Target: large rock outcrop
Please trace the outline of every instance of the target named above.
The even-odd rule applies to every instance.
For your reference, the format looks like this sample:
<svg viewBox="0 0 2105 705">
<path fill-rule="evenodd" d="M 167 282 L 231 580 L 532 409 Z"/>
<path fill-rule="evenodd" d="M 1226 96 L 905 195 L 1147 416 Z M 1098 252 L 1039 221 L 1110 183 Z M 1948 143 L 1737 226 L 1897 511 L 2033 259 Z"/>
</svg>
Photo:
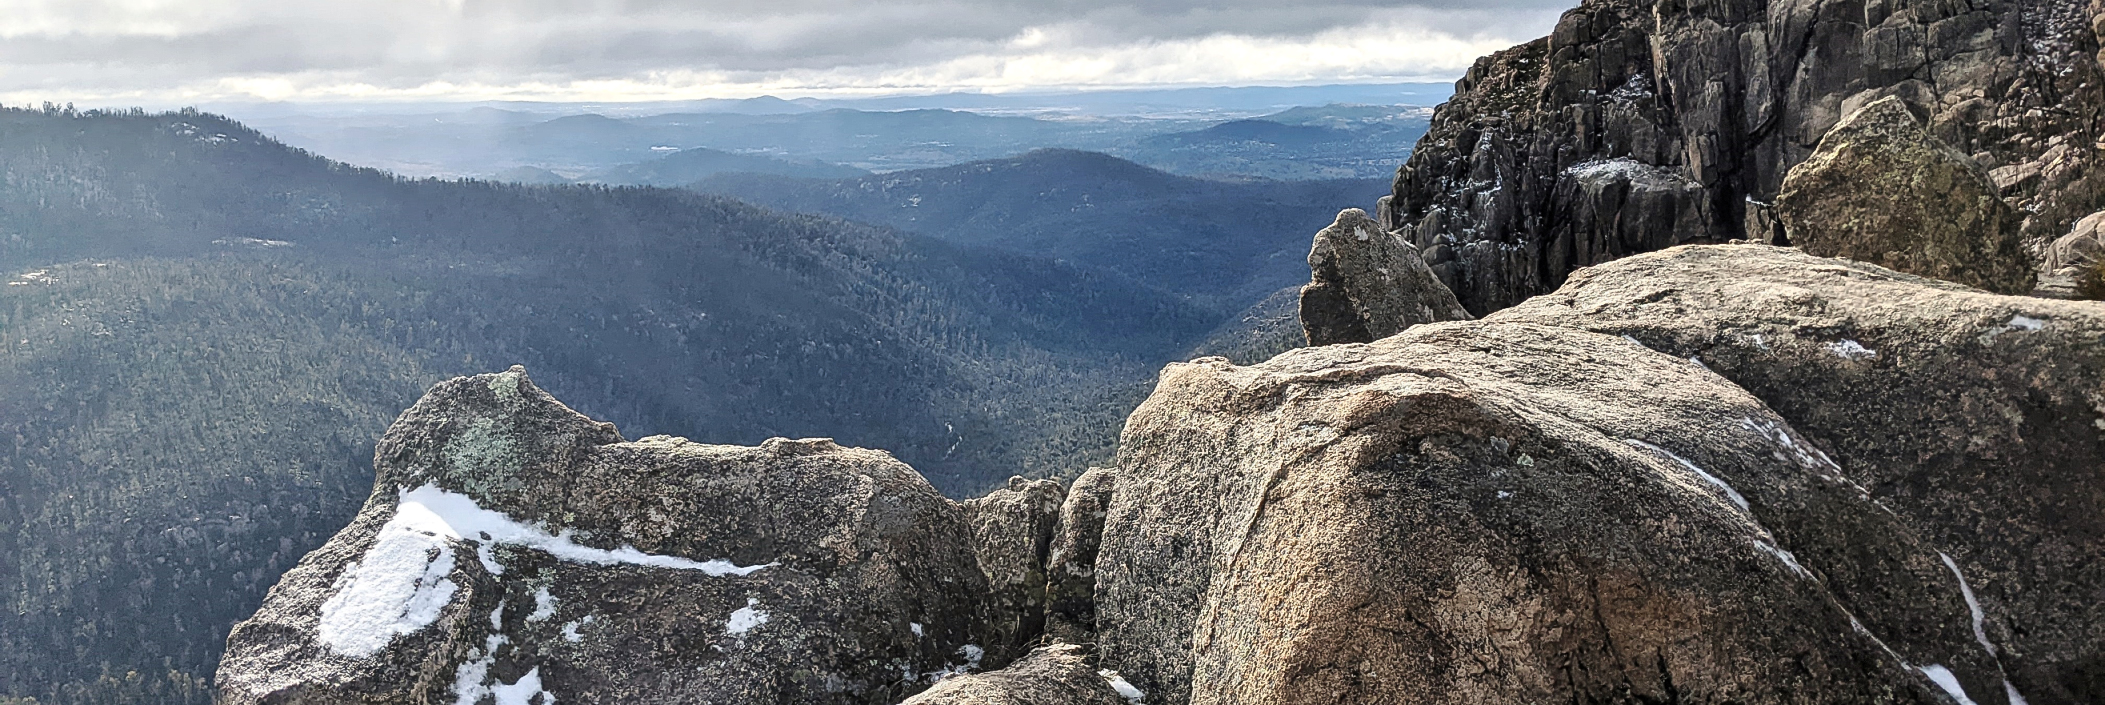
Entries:
<svg viewBox="0 0 2105 705">
<path fill-rule="evenodd" d="M 626 443 L 611 425 L 589 420 L 537 389 L 517 367 L 506 373 L 460 378 L 439 384 L 395 422 L 377 446 L 375 492 L 355 521 L 281 578 L 257 613 L 233 629 L 217 678 L 222 703 L 526 703 L 716 702 L 895 703 L 943 675 L 981 664 L 987 584 L 973 557 L 962 512 L 911 469 L 883 452 L 844 448 L 826 440 L 771 440 L 757 448 L 697 444 L 665 436 Z"/>
<path fill-rule="evenodd" d="M 1980 610 L 1972 622 L 1983 643 L 1992 643 L 2011 680 L 2033 705 L 2105 702 L 2105 517 L 2105 305 L 1989 294 L 1856 262 L 1819 258 L 1789 249 L 1741 245 L 1677 248 L 1585 270 L 1556 292 L 1500 313 L 1490 320 L 1559 325 L 1630 337 L 1666 354 L 1697 360 L 1761 399 L 1833 456 L 1847 477 L 1944 551 L 1968 580 Z"/>
<path fill-rule="evenodd" d="M 1884 703 L 2009 702 L 1991 644 L 1975 638 L 1965 583 L 1927 542 L 1754 396 L 1687 359 L 1659 354 L 1621 337 L 1539 325 L 1454 321 L 1420 326 L 1370 344 L 1299 349 L 1247 368 L 1212 358 L 1171 366 L 1126 427 L 1097 573 L 1101 659 L 1158 702 L 1204 704 L 1582 702 Z"/>
<path fill-rule="evenodd" d="M 1007 668 L 984 673 L 948 678 L 900 705 L 1134 705 L 1112 685 L 1111 677 L 1099 673 L 1090 663 L 1084 648 L 1073 644 L 1059 643 L 1036 649 Z"/>
<path fill-rule="evenodd" d="M 1318 232 L 1308 258 L 1312 280 L 1300 291 L 1299 314 L 1306 339 L 1310 345 L 1365 342 L 1393 335 L 1417 323 L 1469 319 L 1449 289 L 1434 276 L 1415 247 L 1389 232 L 1359 208 L 1342 210 L 1332 225 Z"/>
<path fill-rule="evenodd" d="M 1012 477 L 1003 488 L 961 503 L 972 537 L 972 545 L 989 589 L 989 614 L 995 634 L 985 646 L 1004 662 L 1022 654 L 1027 644 L 1044 633 L 1047 616 L 1047 565 L 1066 494 L 1058 481 Z"/>
<path fill-rule="evenodd" d="M 1823 137 L 1812 156 L 1789 171 L 1774 206 L 1792 244 L 1811 254 L 1868 262 L 1904 272 L 1941 279 L 2005 294 L 2029 294 L 2036 284 L 2035 263 L 2018 240 L 2018 214 L 2002 201 L 1989 174 L 1970 158 L 1929 135 L 1899 96 L 1878 99 L 1846 117 Z"/>
<path fill-rule="evenodd" d="M 1865 0 L 1723 0 L 1703 4 L 1669 0 L 1588 0 L 1562 17 L 1551 36 L 1483 58 L 1470 69 L 1397 176 L 1384 225 L 1416 244 L 1469 310 L 1480 316 L 1554 289 L 1575 269 L 1676 244 L 1741 239 L 1782 243 L 1772 206 L 1788 171 L 1811 155 L 1818 142 L 1843 116 L 1881 97 L 1898 96 L 1927 115 L 1930 132 L 1991 170 L 2022 219 L 2021 234 L 2036 249 L 2105 204 L 2105 152 L 2095 147 L 2105 129 L 2105 71 L 2100 68 L 2096 4 L 2078 0 L 1985 0 L 1963 3 L 1902 3 Z"/>
<path fill-rule="evenodd" d="M 1095 573 L 1105 515 L 1112 498 L 1116 473 L 1105 468 L 1091 468 L 1075 480 L 1068 489 L 1045 570 L 1047 577 L 1046 635 L 1053 640 L 1074 643 L 1095 643 Z"/>
</svg>

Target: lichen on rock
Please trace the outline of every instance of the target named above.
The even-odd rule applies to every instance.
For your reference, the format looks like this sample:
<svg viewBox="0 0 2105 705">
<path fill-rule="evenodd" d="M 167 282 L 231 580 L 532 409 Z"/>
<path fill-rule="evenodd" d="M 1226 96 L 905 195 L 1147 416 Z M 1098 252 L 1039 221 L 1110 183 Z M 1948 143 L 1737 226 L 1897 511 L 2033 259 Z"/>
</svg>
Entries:
<svg viewBox="0 0 2105 705">
<path fill-rule="evenodd" d="M 1814 255 L 1848 258 L 2006 294 L 2030 293 L 2036 281 L 2035 264 L 2020 242 L 2018 214 L 2000 199 L 1998 187 L 1975 161 L 1930 135 L 1900 97 L 1875 100 L 1848 116 L 1823 137 L 1811 157 L 1790 170 L 1775 203 L 1790 242 Z"/>
</svg>

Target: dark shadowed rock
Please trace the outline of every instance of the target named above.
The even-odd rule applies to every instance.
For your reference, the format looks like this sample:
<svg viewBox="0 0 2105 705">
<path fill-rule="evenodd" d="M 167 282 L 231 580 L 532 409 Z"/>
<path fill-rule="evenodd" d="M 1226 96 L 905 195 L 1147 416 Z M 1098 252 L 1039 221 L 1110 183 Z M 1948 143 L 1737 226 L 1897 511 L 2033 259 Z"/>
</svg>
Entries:
<svg viewBox="0 0 2105 705">
<path fill-rule="evenodd" d="M 1097 576 L 1102 661 L 1161 702 L 1206 704 L 1640 702 L 1829 703 L 1942 703 L 1961 688 L 1977 703 L 2005 703 L 2001 672 L 1972 630 L 1964 586 L 1929 545 L 1757 399 L 1701 366 L 1618 337 L 1536 325 L 1453 322 L 1419 326 L 1372 344 L 1306 348 L 1245 368 L 1215 358 L 1171 366 L 1126 427 Z"/>
<path fill-rule="evenodd" d="M 995 634 L 985 646 L 1003 662 L 1022 654 L 1027 643 L 1044 633 L 1047 601 L 1047 564 L 1066 493 L 1057 481 L 1012 477 L 1004 488 L 961 503 L 971 534 L 977 561 L 990 589 L 989 615 Z"/>
<path fill-rule="evenodd" d="M 1092 468 L 1074 481 L 1061 508 L 1058 527 L 1046 565 L 1047 595 L 1045 633 L 1053 640 L 1074 643 L 1095 643 L 1095 566 L 1098 558 L 1105 513 L 1112 497 L 1116 475 L 1110 469 Z"/>
<path fill-rule="evenodd" d="M 911 469 L 882 452 L 839 447 L 830 441 L 773 439 L 756 448 L 696 444 L 665 436 L 624 443 L 611 425 L 584 418 L 537 388 L 517 366 L 507 373 L 459 378 L 439 384 L 395 422 L 376 448 L 376 491 L 356 520 L 284 576 L 252 619 L 235 626 L 217 677 L 222 703 L 512 703 L 733 702 L 892 703 L 924 687 L 935 675 L 975 665 L 988 634 L 980 619 L 986 584 L 972 557 L 961 512 Z"/>
<path fill-rule="evenodd" d="M 1004 669 L 946 679 L 900 705 L 1131 705 L 1091 664 L 1083 647 L 1062 643 L 1035 649 L 1022 659 Z"/>
<path fill-rule="evenodd" d="M 1470 318 L 1447 288 L 1432 274 L 1417 249 L 1388 232 L 1358 208 L 1341 211 L 1332 225 L 1317 233 L 1308 261 L 1312 274 L 1311 282 L 1301 290 L 1300 317 L 1307 341 L 1312 345 L 1370 341 L 1392 335 L 1416 324 Z"/>
<path fill-rule="evenodd" d="M 1882 97 L 1897 96 L 1926 115 L 1929 132 L 2001 176 L 2028 247 L 2042 247 L 2080 217 L 2105 206 L 2105 151 L 2094 146 L 2105 131 L 2105 71 L 2100 68 L 2095 4 L 2086 13 L 2085 0 L 1988 0 L 1938 3 L 1754 0 L 1586 0 L 1564 14 L 1550 36 L 1482 58 L 1456 83 L 1456 95 L 1436 111 L 1429 130 L 1398 173 L 1384 225 L 1419 246 L 1465 307 L 1481 316 L 1558 287 L 1572 270 L 1675 244 L 1748 240 L 1781 244 L 1773 208 L 1784 178 L 1845 115 Z M 1656 188 L 1624 190 L 1620 181 L 1585 183 L 1590 166 L 1621 162 L 1656 176 Z"/>
<path fill-rule="evenodd" d="M 1810 254 L 1870 262 L 1895 270 L 1957 282 L 2000 293 L 2028 293 L 2035 287 L 2035 266 L 2018 239 L 2018 216 L 1998 195 L 1997 187 L 1973 160 L 1927 133 L 1899 96 L 1872 102 L 1844 119 L 1823 138 L 1812 156 L 1789 171 L 1775 205 L 1791 242 Z"/>
<path fill-rule="evenodd" d="M 2105 702 L 2105 521 L 2105 304 L 1995 295 L 1856 262 L 1813 257 L 1791 249 L 1748 245 L 1677 248 L 1585 270 L 1559 291 L 1496 315 L 1491 320 L 1562 325 L 1633 338 L 1665 354 L 1697 360 L 1759 397 L 1836 459 L 1849 477 L 1951 557 L 1953 570 L 1963 570 L 1982 612 L 1973 620 L 1982 642 L 1993 643 L 2012 681 L 2033 705 Z M 1969 683 L 1976 702 L 1989 701 Z"/>
</svg>

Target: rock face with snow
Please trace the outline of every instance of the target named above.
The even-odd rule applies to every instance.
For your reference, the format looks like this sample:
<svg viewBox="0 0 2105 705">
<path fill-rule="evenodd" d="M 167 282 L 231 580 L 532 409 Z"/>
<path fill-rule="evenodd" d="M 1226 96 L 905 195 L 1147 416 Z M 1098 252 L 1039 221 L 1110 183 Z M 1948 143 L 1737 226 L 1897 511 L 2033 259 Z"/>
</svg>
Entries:
<svg viewBox="0 0 2105 705">
<path fill-rule="evenodd" d="M 1306 348 L 1245 368 L 1216 358 L 1169 366 L 1152 396 L 1132 415 L 1121 441 L 1118 490 L 1107 517 L 1097 577 L 1101 659 L 1157 702 L 1249 705 L 1304 702 L 1377 703 L 1593 702 L 1938 703 L 1961 691 L 1979 703 L 2005 704 L 2003 673 L 1972 627 L 1965 586 L 1928 542 L 1758 399 L 1691 361 L 1654 352 L 1624 338 L 1549 326 L 1480 322 L 1425 324 L 1371 344 Z"/>
<path fill-rule="evenodd" d="M 2034 289 L 2036 266 L 2018 240 L 2018 214 L 2001 200 L 1987 172 L 1970 158 L 1929 135 L 1899 96 L 1878 99 L 1846 117 L 1822 139 L 1812 156 L 1789 171 L 1774 206 L 1792 244 L 1814 255 L 1846 258 L 2007 294 L 2026 294 Z"/>
<path fill-rule="evenodd" d="M 1785 177 L 1844 116 L 1877 99 L 1897 95 L 1927 116 L 1928 132 L 1988 168 L 2020 217 L 2019 230 L 2029 245 L 2038 248 L 2105 203 L 2105 151 L 2094 147 L 2105 128 L 2105 71 L 2100 67 L 2096 4 L 2080 0 L 1984 0 L 1962 3 L 1747 0 L 1688 3 L 1665 0 L 1587 0 L 1563 15 L 1550 36 L 1478 60 L 1398 173 L 1384 224 L 1421 248 L 1467 309 L 1480 316 L 1556 288 L 1574 269 L 1675 244 L 1733 240 L 1782 241 L 1773 207 Z"/>
<path fill-rule="evenodd" d="M 1012 477 L 1004 488 L 961 503 L 971 534 L 977 562 L 989 586 L 989 618 L 996 633 L 985 646 L 1003 661 L 1020 655 L 1029 641 L 1044 633 L 1047 613 L 1047 564 L 1066 493 L 1057 481 Z"/>
<path fill-rule="evenodd" d="M 892 703 L 980 660 L 986 583 L 972 557 L 961 511 L 908 467 L 881 452 L 844 448 L 826 440 L 771 440 L 757 448 L 703 445 L 663 436 L 626 443 L 610 424 L 591 421 L 540 391 L 516 367 L 506 373 L 454 379 L 438 385 L 396 421 L 376 448 L 377 489 L 356 520 L 280 579 L 256 614 L 233 629 L 217 678 L 222 703 L 494 703 L 747 702 Z"/>
<path fill-rule="evenodd" d="M 1046 566 L 1047 586 L 1046 635 L 1054 640 L 1075 643 L 1095 643 L 1095 574 L 1105 514 L 1113 496 L 1115 473 L 1109 469 L 1092 468 L 1075 480 L 1067 492 Z"/>
<path fill-rule="evenodd" d="M 1415 324 L 1469 318 L 1446 286 L 1435 277 L 1416 248 L 1388 232 L 1362 210 L 1354 208 L 1341 211 L 1332 225 L 1317 233 L 1308 261 L 1313 276 L 1300 292 L 1300 319 L 1309 344 L 1315 345 L 1370 341 L 1392 335 Z"/>
<path fill-rule="evenodd" d="M 1072 644 L 1059 643 L 1037 649 L 1004 669 L 946 679 L 926 691 L 907 700 L 900 705 L 1132 705 L 1112 685 L 1110 680 L 1090 665 L 1085 649 Z"/>
<path fill-rule="evenodd" d="M 1818 258 L 1788 249 L 1747 245 L 1678 248 L 1588 269 L 1560 290 L 1494 316 L 1491 320 L 1552 324 L 1628 336 L 1669 355 L 1694 358 L 1754 394 L 1833 455 L 1850 481 L 1872 490 L 1879 503 L 1943 549 L 1969 580 L 1984 614 L 1976 622 L 1981 641 L 1994 644 L 2013 684 L 2034 704 L 2105 703 L 2105 546 L 2105 305 L 1989 294 L 1856 262 Z M 1990 702 L 1970 683 L 1976 702 Z"/>
</svg>

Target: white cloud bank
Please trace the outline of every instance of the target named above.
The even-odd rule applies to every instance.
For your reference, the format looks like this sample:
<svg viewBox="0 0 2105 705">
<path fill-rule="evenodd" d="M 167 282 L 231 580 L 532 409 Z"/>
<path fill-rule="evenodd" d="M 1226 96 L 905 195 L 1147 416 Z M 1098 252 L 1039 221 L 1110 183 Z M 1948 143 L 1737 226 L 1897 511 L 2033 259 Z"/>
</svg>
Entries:
<svg viewBox="0 0 2105 705">
<path fill-rule="evenodd" d="M 351 0 L 171 2 L 164 0 L 0 0 L 0 102 L 55 101 L 165 103 L 237 100 L 498 100 L 630 101 L 777 95 L 855 95 L 955 90 L 1004 91 L 1191 85 L 1269 85 L 1454 79 L 1475 57 L 1545 33 L 1567 2 L 1426 0 L 1411 4 L 1346 0 L 1104 2 L 1099 0 L 912 0 L 856 3 L 827 0 Z"/>
</svg>

